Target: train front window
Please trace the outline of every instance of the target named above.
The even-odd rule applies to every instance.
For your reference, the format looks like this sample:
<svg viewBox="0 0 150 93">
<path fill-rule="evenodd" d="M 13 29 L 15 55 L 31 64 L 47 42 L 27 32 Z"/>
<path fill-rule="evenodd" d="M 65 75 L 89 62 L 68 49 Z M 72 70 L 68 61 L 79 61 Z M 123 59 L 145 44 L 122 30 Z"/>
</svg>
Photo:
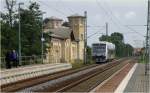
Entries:
<svg viewBox="0 0 150 93">
<path fill-rule="evenodd" d="M 104 54 L 106 50 L 106 44 L 94 44 L 93 47 L 93 53 Z"/>
<path fill-rule="evenodd" d="M 99 49 L 99 53 L 105 53 L 106 49 L 106 44 L 100 44 Z"/>
</svg>

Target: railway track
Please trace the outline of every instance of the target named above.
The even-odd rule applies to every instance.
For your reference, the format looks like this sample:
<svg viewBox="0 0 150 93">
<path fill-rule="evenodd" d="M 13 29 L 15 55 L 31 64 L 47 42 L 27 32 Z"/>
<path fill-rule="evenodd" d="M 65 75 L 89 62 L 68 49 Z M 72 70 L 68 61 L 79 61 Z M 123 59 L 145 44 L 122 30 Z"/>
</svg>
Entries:
<svg viewBox="0 0 150 93">
<path fill-rule="evenodd" d="M 130 62 L 131 62 L 131 60 L 127 60 L 127 61 L 117 63 L 115 62 L 116 63 L 111 63 L 102 67 L 94 73 L 95 72 L 91 72 L 86 75 L 88 76 L 84 75 L 84 77 L 80 78 L 79 77 L 76 81 L 72 82 L 70 81 L 68 85 L 65 85 L 59 89 L 57 89 L 53 92 L 88 92 L 95 88 L 98 85 L 108 78 L 114 73 L 118 70 L 122 68 L 124 66 Z M 44 90 L 42 90 L 39 92 L 43 91 L 45 92 L 52 91 L 52 90 L 50 87 Z"/>
<path fill-rule="evenodd" d="M 59 90 L 57 91 L 60 92 L 89 92 L 99 85 L 100 84 L 107 79 L 112 75 L 123 67 L 129 64 L 133 64 L 128 62 L 130 62 L 133 60 L 130 60 L 125 62 L 121 64 L 116 65 L 118 64 L 114 65 L 116 66 L 110 66 L 110 69 L 109 66 L 106 70 L 104 67 L 103 71 L 98 72 L 90 75 L 88 77 L 84 78 L 83 79 L 76 82 L 73 83 L 75 84 L 71 84 L 67 86 L 66 87 Z"/>
<path fill-rule="evenodd" d="M 63 77 L 52 80 L 38 85 L 24 89 L 19 91 L 20 92 L 32 92 L 30 91 L 37 92 L 55 92 L 59 90 L 65 86 L 71 85 L 70 84 L 75 82 L 81 79 L 82 78 L 84 78 L 88 76 L 92 73 L 94 73 L 100 70 L 101 72 L 102 68 L 110 67 L 108 65 L 112 66 L 110 65 L 114 64 L 118 64 L 123 63 L 121 62 L 127 59 L 122 59 L 117 61 L 116 61 L 100 65 L 99 65 L 95 67 L 89 68 L 84 70 L 78 71 L 80 72 L 73 73 Z"/>
<path fill-rule="evenodd" d="M 38 92 L 48 92 L 59 91 L 57 92 L 66 91 L 71 91 L 76 86 L 80 84 L 84 81 L 84 82 L 90 79 L 98 74 L 103 73 L 103 72 L 108 70 L 113 67 L 123 63 L 125 62 L 121 62 L 126 60 L 127 59 L 123 59 L 113 62 L 111 62 L 106 64 L 98 65 L 93 65 L 86 67 L 84 67 L 80 69 L 66 71 L 59 73 L 55 73 L 57 74 L 43 76 L 30 79 L 18 82 L 11 84 L 6 85 L 1 87 L 2 92 L 9 92 L 22 91 L 27 92 L 31 91 Z M 99 72 L 96 72 L 97 71 Z"/>
<path fill-rule="evenodd" d="M 1 91 L 4 92 L 14 92 L 22 89 L 36 85 L 42 83 L 55 79 L 68 75 L 74 73 L 78 72 L 82 70 L 83 70 L 97 66 L 97 64 L 93 64 L 93 65 L 86 66 L 79 69 L 73 69 L 62 71 L 55 73 L 41 76 L 30 78 L 22 80 L 20 80 L 16 82 L 11 83 L 2 85 L 0 87 L 1 87 Z"/>
</svg>

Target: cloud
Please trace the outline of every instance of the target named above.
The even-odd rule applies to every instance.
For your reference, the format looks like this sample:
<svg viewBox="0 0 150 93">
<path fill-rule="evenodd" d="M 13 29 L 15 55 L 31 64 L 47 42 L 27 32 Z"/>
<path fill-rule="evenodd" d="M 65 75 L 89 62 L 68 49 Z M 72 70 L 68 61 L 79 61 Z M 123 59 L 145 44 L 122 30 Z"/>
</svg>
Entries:
<svg viewBox="0 0 150 93">
<path fill-rule="evenodd" d="M 129 11 L 131 12 L 127 12 L 125 15 L 125 18 L 128 19 L 135 18 L 136 17 L 136 13 L 133 11 Z"/>
<path fill-rule="evenodd" d="M 121 14 L 118 12 L 114 12 L 114 16 L 120 19 L 121 18 Z"/>
<path fill-rule="evenodd" d="M 142 1 L 144 0 L 106 0 L 109 2 L 120 4 L 140 4 L 144 2 L 147 2 L 147 0 Z"/>
<path fill-rule="evenodd" d="M 63 2 L 87 2 L 85 3 L 90 2 L 95 2 L 95 0 L 61 0 Z M 54 0 L 39 0 L 41 1 L 54 2 L 56 1 Z M 59 0 L 55 0 L 58 1 L 59 1 Z M 37 0 L 35 0 L 35 1 L 36 1 Z"/>
</svg>

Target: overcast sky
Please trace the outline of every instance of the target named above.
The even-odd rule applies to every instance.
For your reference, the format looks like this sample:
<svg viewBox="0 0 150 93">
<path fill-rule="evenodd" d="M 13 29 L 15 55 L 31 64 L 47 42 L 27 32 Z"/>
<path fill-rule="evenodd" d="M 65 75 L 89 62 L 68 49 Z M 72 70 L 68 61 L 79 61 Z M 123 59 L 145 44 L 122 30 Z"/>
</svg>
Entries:
<svg viewBox="0 0 150 93">
<path fill-rule="evenodd" d="M 105 34 L 105 23 L 108 22 L 109 26 L 109 35 L 114 32 L 118 32 L 123 33 L 125 41 L 125 42 L 130 44 L 134 46 L 135 47 L 141 47 L 143 46 L 143 42 L 145 39 L 144 37 L 146 33 L 146 27 L 142 26 L 147 24 L 147 19 L 146 21 L 147 15 L 147 0 L 35 0 L 33 1 L 37 1 L 41 6 L 41 10 L 47 13 L 43 16 L 46 17 L 48 17 L 55 16 L 59 18 L 61 18 L 65 21 L 67 21 L 67 16 L 74 14 L 78 13 L 76 14 L 84 15 L 84 11 L 87 11 L 88 21 L 88 31 L 88 36 L 89 36 L 99 31 L 98 33 L 89 38 L 88 39 L 88 45 L 92 45 L 91 44 L 99 41 L 99 39 L 97 39 L 101 36 L 101 32 Z M 1 4 L 0 6 L 2 11 L 5 11 L 4 5 L 5 6 L 4 0 L 1 0 Z M 18 0 L 16 0 L 20 2 L 21 1 L 25 3 L 24 7 L 25 6 L 27 6 L 30 0 Z M 130 26 L 132 25 L 141 25 L 139 26 Z M 131 25 L 129 26 L 127 28 L 127 25 Z"/>
</svg>

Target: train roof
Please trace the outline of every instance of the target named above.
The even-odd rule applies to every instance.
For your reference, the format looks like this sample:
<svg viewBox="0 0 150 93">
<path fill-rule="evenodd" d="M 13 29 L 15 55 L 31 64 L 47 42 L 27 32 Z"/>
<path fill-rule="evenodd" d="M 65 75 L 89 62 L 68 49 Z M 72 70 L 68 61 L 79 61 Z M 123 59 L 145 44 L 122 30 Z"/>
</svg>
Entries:
<svg viewBox="0 0 150 93">
<path fill-rule="evenodd" d="M 97 43 L 92 43 L 95 44 L 108 44 L 115 45 L 113 43 L 105 41 L 101 41 Z"/>
<path fill-rule="evenodd" d="M 95 44 L 105 44 L 109 47 L 107 48 L 114 49 L 115 49 L 115 44 L 114 44 L 110 42 L 105 41 L 101 41 L 97 43 L 93 43 L 92 45 Z"/>
</svg>

